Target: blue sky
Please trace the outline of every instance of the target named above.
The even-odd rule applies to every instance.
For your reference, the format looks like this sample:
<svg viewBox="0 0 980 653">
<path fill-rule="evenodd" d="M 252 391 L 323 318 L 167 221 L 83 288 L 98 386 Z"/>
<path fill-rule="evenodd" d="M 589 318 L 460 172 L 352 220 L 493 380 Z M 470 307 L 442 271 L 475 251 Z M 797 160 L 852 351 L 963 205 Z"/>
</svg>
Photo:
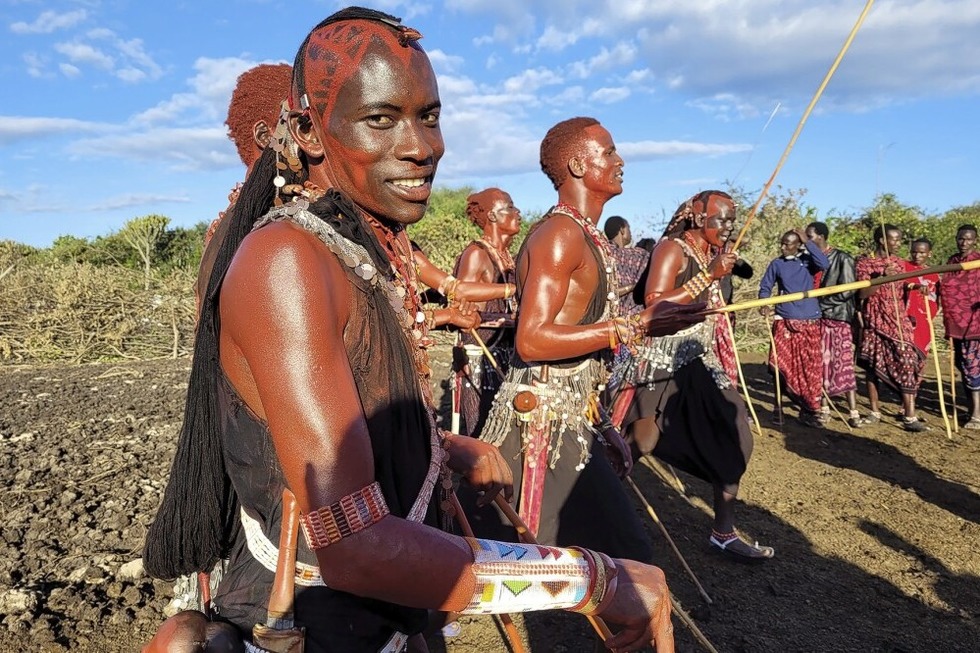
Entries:
<svg viewBox="0 0 980 653">
<path fill-rule="evenodd" d="M 556 197 L 538 166 L 538 143 L 551 124 L 575 115 L 595 115 L 611 131 L 626 161 L 624 193 L 607 205 L 605 214 L 627 216 L 638 235 L 648 235 L 686 196 L 731 180 L 755 194 L 769 177 L 806 106 L 865 4 L 863 0 L 420 0 L 365 0 L 364 4 L 395 13 L 424 34 L 423 43 L 439 76 L 447 152 L 437 173 L 437 186 L 501 186 L 525 212 L 546 210 Z M 213 219 L 244 172 L 223 124 L 236 75 L 260 62 L 290 61 L 309 28 L 343 5 L 335 2 L 70 0 L 1 0 L 0 13 L 0 238 L 46 247 L 61 233 L 89 237 L 114 231 L 132 217 L 158 212 L 185 226 Z M 807 188 L 804 202 L 823 215 L 860 212 L 879 193 L 895 193 L 901 201 L 935 213 L 980 200 L 980 3 L 975 0 L 878 0 L 803 132 L 776 182 L 786 188 Z"/>
</svg>

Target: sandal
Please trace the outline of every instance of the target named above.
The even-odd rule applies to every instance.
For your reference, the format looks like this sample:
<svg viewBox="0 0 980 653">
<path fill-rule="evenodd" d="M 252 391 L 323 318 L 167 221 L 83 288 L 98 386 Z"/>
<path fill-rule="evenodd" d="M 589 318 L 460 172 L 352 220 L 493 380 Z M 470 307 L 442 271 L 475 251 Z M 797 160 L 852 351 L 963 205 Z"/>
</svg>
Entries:
<svg viewBox="0 0 980 653">
<path fill-rule="evenodd" d="M 861 428 L 865 423 L 857 411 L 853 411 L 847 420 L 847 425 L 851 428 Z"/>
<path fill-rule="evenodd" d="M 880 423 L 881 419 L 881 413 L 877 412 L 869 412 L 867 417 L 863 418 L 863 424 L 875 424 Z"/>
<path fill-rule="evenodd" d="M 799 414 L 798 420 L 802 425 L 813 428 L 824 428 L 825 425 L 818 414 L 807 412 Z"/>
<path fill-rule="evenodd" d="M 980 430 L 980 418 L 973 417 L 963 425 L 963 428 L 971 430 Z"/>
<path fill-rule="evenodd" d="M 906 418 L 903 417 L 902 422 L 902 426 L 905 431 L 912 432 L 921 432 L 926 431 L 930 428 L 924 424 L 921 420 L 916 417 Z"/>
<path fill-rule="evenodd" d="M 759 563 L 774 557 L 774 548 L 766 546 L 761 546 L 757 543 L 751 544 L 741 539 L 736 533 L 720 534 L 713 531 L 708 541 L 712 549 L 725 554 L 740 562 L 747 563 Z"/>
</svg>

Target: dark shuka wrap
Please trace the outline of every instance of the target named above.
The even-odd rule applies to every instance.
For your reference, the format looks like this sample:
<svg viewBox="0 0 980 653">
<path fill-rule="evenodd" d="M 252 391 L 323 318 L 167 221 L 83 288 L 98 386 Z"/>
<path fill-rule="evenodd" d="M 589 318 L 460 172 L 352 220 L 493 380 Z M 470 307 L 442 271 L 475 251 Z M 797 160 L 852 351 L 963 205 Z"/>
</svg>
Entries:
<svg viewBox="0 0 980 653">
<path fill-rule="evenodd" d="M 587 547 L 615 557 L 649 562 L 652 558 L 652 544 L 622 483 L 614 472 L 602 446 L 584 420 L 577 425 L 570 413 L 561 436 L 552 427 L 551 442 L 558 451 L 558 458 L 546 471 L 541 508 L 541 520 L 536 539 L 543 545 Z M 512 418 L 512 380 L 523 374 L 523 379 L 531 368 L 515 351 L 507 381 L 498 393 L 489 419 L 480 437 L 497 445 L 513 471 L 516 498 L 523 479 L 523 463 L 521 425 Z M 461 485 L 460 498 L 476 536 L 507 541 L 518 541 L 517 533 L 493 506 L 476 508 L 474 492 Z M 607 302 L 608 284 L 602 269 L 602 256 L 593 242 L 585 235 L 586 241 L 599 266 L 599 282 L 580 324 L 591 324 L 603 319 Z M 603 366 L 597 354 L 549 364 L 552 379 L 561 376 L 563 370 L 579 367 L 585 362 L 592 366 Z M 589 385 L 591 378 L 587 367 L 578 381 L 569 376 L 566 383 Z M 592 455 L 582 469 L 578 469 L 583 453 Z M 587 392 L 595 392 L 597 381 Z M 554 450 L 548 458 L 554 459 Z"/>
<path fill-rule="evenodd" d="M 704 353 L 671 370 L 660 368 L 648 361 L 637 361 L 638 369 L 646 369 L 622 424 L 625 432 L 636 420 L 654 418 L 660 435 L 652 453 L 665 462 L 706 481 L 723 485 L 726 491 L 734 494 L 754 447 L 747 410 L 743 401 L 718 363 L 717 369 L 709 369 L 704 357 L 715 359 L 710 345 Z M 679 288 L 699 271 L 693 257 L 688 257 L 688 266 L 676 279 L 674 288 Z M 713 337 L 714 329 L 706 322 L 691 329 L 696 330 L 708 329 Z M 705 301 L 712 290 L 709 286 L 697 301 Z M 704 336 L 692 334 L 691 339 L 696 341 Z M 628 385 L 634 382 L 631 377 L 622 381 Z M 680 333 L 669 338 L 684 338 Z"/>
<path fill-rule="evenodd" d="M 482 428 L 496 392 L 500 385 L 500 378 L 482 354 L 479 374 L 464 375 L 463 367 L 469 362 L 463 345 L 476 345 L 476 341 L 470 334 L 461 332 L 458 345 L 454 346 L 452 369 L 454 377 L 461 376 L 458 382 L 460 411 L 460 434 L 476 436 Z M 505 374 L 514 346 L 514 330 L 510 328 L 480 328 L 477 333 L 502 367 L 501 372 Z M 494 268 L 495 276 L 492 283 L 515 283 L 515 270 L 504 270 L 499 266 L 497 257 L 490 253 L 488 244 L 478 240 L 471 244 L 487 251 Z M 508 300 L 499 298 L 487 301 L 483 312 L 493 314 L 511 313 Z M 462 255 L 454 267 L 453 274 L 458 275 Z"/>
<path fill-rule="evenodd" d="M 385 296 L 342 264 L 352 288 L 349 321 L 344 332 L 345 347 L 368 426 L 374 457 L 375 473 L 392 515 L 406 518 L 422 486 L 430 457 L 429 418 L 418 384 L 406 338 Z M 297 587 L 295 607 L 297 623 L 306 627 L 306 651 L 378 651 L 396 630 L 409 635 L 421 632 L 426 622 L 426 611 L 359 597 L 322 586 Z M 260 524 L 268 541 L 278 544 L 281 517 L 281 497 L 284 480 L 268 429 L 242 402 L 223 376 L 219 389 L 222 442 L 226 469 L 245 513 Z M 229 565 L 214 600 L 220 616 L 249 634 L 252 625 L 264 622 L 274 574 L 260 563 L 248 549 L 243 528 L 237 531 Z M 351 241 L 370 249 L 369 232 L 345 219 L 327 216 L 322 220 Z M 301 537 L 297 561 L 315 566 L 317 560 Z M 425 522 L 437 527 L 435 503 L 431 501 Z"/>
</svg>

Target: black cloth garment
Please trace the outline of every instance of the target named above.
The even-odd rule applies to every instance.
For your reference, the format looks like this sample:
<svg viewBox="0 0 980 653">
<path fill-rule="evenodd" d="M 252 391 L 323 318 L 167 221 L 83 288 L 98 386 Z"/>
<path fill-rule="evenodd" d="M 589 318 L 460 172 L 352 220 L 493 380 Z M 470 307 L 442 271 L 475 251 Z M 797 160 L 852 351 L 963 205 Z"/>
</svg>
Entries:
<svg viewBox="0 0 980 653">
<path fill-rule="evenodd" d="M 344 333 L 345 348 L 370 433 L 376 477 L 392 515 L 406 517 L 421 489 L 431 457 L 429 419 L 409 350 L 409 343 L 386 296 L 343 266 L 353 289 L 351 316 Z M 421 632 L 427 621 L 427 611 L 360 597 L 321 586 L 297 587 L 294 609 L 297 624 L 306 628 L 306 650 L 310 653 L 377 652 L 396 631 L 411 635 Z M 223 375 L 218 385 L 221 434 L 225 467 L 245 512 L 260 524 L 265 538 L 278 547 L 284 479 L 268 428 L 247 408 Z M 236 533 L 226 573 L 213 598 L 220 618 L 235 625 L 248 637 L 254 624 L 264 623 L 274 574 L 259 562 L 249 550 L 242 527 Z M 386 261 L 380 260 L 376 244 L 355 216 L 323 218 L 344 236 L 363 245 L 374 257 L 378 271 L 390 269 Z M 318 562 L 301 537 L 297 557 L 299 562 L 314 565 Z M 433 496 L 423 522 L 438 528 L 438 502 Z"/>
<path fill-rule="evenodd" d="M 829 260 L 829 267 L 822 273 L 819 288 L 854 282 L 856 278 L 855 260 L 851 255 L 833 247 L 826 254 Z M 857 309 L 857 291 L 849 291 L 818 298 L 822 317 L 828 319 L 849 323 L 853 322 Z"/>
<path fill-rule="evenodd" d="M 613 557 L 649 562 L 652 558 L 652 544 L 622 483 L 613 470 L 602 445 L 596 442 L 591 432 L 583 426 L 579 432 L 570 424 L 560 439 L 561 454 L 554 468 L 547 471 L 544 483 L 540 524 L 537 540 L 543 545 L 584 547 L 603 552 Z M 460 500 L 477 537 L 517 542 L 517 533 L 492 505 L 477 509 L 475 493 L 461 485 Z M 580 324 L 593 324 L 603 317 L 609 284 L 602 270 L 602 257 L 595 244 L 585 235 L 586 240 L 600 269 L 599 282 Z M 515 495 L 519 492 L 523 476 L 521 427 L 515 424 L 500 446 L 501 453 L 513 470 Z M 582 470 L 575 469 L 581 459 L 577 436 L 581 436 L 588 444 L 591 457 Z M 593 355 L 551 363 L 550 368 L 570 368 Z M 515 352 L 512 361 L 512 365 L 527 366 Z"/>
<path fill-rule="evenodd" d="M 742 398 L 734 388 L 721 389 L 700 357 L 671 372 L 656 370 L 653 383 L 638 387 L 622 424 L 623 431 L 628 434 L 632 425 L 640 419 L 654 418 L 658 435 L 652 454 L 676 467 L 711 483 L 723 485 L 728 492 L 734 493 L 745 470 L 753 448 L 753 441 L 747 410 Z M 676 289 L 698 274 L 698 264 L 689 257 L 687 266 L 674 282 Z M 637 446 L 634 438 L 634 453 L 651 453 Z M 697 299 L 704 302 L 711 289 L 707 289 Z"/>
</svg>

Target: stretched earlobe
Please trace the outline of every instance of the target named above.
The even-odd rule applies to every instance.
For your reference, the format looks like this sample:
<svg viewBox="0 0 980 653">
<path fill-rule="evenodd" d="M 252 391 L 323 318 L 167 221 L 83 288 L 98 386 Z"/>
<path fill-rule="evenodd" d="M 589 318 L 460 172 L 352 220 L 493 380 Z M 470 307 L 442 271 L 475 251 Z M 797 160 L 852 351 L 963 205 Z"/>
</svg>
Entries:
<svg viewBox="0 0 980 653">
<path fill-rule="evenodd" d="M 322 144 L 316 133 L 312 120 L 301 120 L 303 114 L 294 114 L 289 117 L 288 122 L 288 127 L 295 141 L 301 150 L 310 158 L 320 158 L 324 156 L 324 149 Z"/>
<path fill-rule="evenodd" d="M 272 131 L 264 120 L 260 120 L 253 125 L 253 139 L 259 150 L 263 150 L 270 145 L 272 137 Z"/>
</svg>

